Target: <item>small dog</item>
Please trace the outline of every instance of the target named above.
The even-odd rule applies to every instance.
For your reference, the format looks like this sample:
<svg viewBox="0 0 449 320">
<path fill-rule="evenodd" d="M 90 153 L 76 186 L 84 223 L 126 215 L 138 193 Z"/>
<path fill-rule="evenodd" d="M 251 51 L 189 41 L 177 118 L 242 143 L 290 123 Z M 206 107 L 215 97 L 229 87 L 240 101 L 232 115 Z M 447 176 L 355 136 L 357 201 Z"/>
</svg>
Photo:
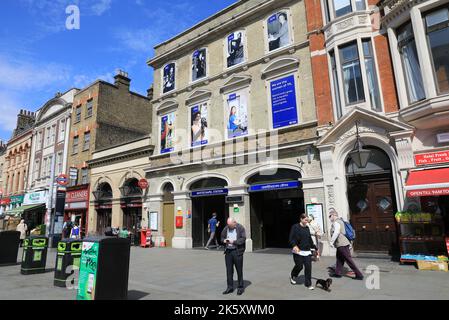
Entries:
<svg viewBox="0 0 449 320">
<path fill-rule="evenodd" d="M 315 288 L 316 287 L 318 287 L 318 285 L 322 287 L 322 289 L 328 292 L 331 292 L 331 290 L 330 288 L 332 284 L 332 278 L 331 280 L 330 278 L 326 280 L 320 279 L 317 280 Z"/>
</svg>

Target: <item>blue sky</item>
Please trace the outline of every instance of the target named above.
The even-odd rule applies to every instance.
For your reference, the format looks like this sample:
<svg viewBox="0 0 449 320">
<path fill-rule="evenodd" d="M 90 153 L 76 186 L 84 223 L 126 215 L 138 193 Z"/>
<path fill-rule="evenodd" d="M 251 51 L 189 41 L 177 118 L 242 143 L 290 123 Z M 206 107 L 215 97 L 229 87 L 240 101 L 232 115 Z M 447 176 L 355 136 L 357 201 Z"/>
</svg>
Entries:
<svg viewBox="0 0 449 320">
<path fill-rule="evenodd" d="M 0 139 L 8 140 L 15 125 L 17 110 L 24 109 L 35 111 L 58 92 L 64 92 L 73 87 L 82 88 L 97 79 L 112 81 L 116 70 L 120 68 L 128 72 L 132 80 L 131 89 L 144 95 L 152 82 L 152 72 L 145 62 L 152 56 L 154 45 L 166 40 L 220 10 L 234 3 L 237 0 L 60 0 L 1 0 L 0 7 L 0 82 Z M 70 5 L 77 5 L 80 10 L 80 30 L 66 30 L 66 8 Z"/>
</svg>

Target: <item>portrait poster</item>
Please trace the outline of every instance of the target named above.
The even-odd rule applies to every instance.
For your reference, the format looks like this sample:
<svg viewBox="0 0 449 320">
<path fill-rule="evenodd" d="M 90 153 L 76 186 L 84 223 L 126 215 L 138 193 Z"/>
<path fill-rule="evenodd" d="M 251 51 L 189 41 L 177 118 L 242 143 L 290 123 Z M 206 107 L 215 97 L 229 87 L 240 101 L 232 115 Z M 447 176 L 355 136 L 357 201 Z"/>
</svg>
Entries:
<svg viewBox="0 0 449 320">
<path fill-rule="evenodd" d="M 271 96 L 272 119 L 273 129 L 280 128 L 296 124 L 298 124 L 298 115 L 296 93 L 295 81 L 295 77 L 292 75 L 290 76 L 275 80 L 270 82 Z"/>
<path fill-rule="evenodd" d="M 175 119 L 175 113 L 173 112 L 168 114 L 161 117 L 161 153 L 165 153 L 172 152 L 174 149 L 174 141 L 175 125 L 174 127 Z"/>
<path fill-rule="evenodd" d="M 197 50 L 193 53 L 192 60 L 192 81 L 195 81 L 205 77 L 207 72 L 206 67 L 207 67 L 206 62 L 207 57 L 206 56 L 206 49 L 199 49 L 201 50 Z"/>
<path fill-rule="evenodd" d="M 248 134 L 248 95 L 246 90 L 243 90 L 230 94 L 226 97 L 226 116 L 225 120 L 227 125 L 227 133 L 228 139 L 230 139 L 241 136 L 244 136 Z"/>
<path fill-rule="evenodd" d="M 163 70 L 163 93 L 166 93 L 171 91 L 175 89 L 175 84 L 176 68 L 175 63 L 170 63 L 165 66 Z"/>
<path fill-rule="evenodd" d="M 203 104 L 196 105 L 191 108 L 191 117 L 190 115 L 191 123 L 191 146 L 193 147 L 208 144 L 208 103 L 201 103 Z"/>
<path fill-rule="evenodd" d="M 243 63 L 245 60 L 244 46 L 245 42 L 245 35 L 244 31 L 238 31 L 231 34 L 227 37 L 227 68 Z"/>
<path fill-rule="evenodd" d="M 268 28 L 268 33 L 269 51 L 271 51 L 287 46 L 291 43 L 289 28 L 289 24 L 288 15 L 286 12 L 278 12 L 270 17 L 267 24 Z"/>
</svg>

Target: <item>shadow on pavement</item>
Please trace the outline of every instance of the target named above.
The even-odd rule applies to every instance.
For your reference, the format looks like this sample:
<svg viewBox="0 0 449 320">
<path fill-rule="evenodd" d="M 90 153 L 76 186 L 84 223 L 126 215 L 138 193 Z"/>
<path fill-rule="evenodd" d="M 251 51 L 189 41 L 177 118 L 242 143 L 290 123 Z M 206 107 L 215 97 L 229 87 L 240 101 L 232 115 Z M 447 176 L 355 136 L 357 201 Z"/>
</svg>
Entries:
<svg viewBox="0 0 449 320">
<path fill-rule="evenodd" d="M 136 290 L 129 290 L 128 293 L 128 300 L 140 300 L 145 297 L 151 294 L 149 294 L 149 293 Z"/>
</svg>

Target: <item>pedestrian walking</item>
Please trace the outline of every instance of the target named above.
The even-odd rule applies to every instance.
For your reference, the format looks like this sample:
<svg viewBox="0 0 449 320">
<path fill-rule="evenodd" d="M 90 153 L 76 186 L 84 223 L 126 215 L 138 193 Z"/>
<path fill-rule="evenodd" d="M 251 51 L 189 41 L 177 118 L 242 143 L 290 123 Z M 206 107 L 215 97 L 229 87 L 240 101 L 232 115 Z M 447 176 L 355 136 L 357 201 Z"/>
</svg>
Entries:
<svg viewBox="0 0 449 320">
<path fill-rule="evenodd" d="M 234 266 L 238 276 L 238 288 L 237 295 L 242 295 L 244 292 L 243 267 L 243 256 L 246 249 L 246 232 L 244 227 L 236 222 L 235 218 L 229 218 L 227 221 L 227 226 L 223 230 L 221 236 L 221 240 L 225 245 L 225 260 L 227 275 L 227 289 L 222 293 L 225 295 L 232 293 L 234 290 L 233 276 L 234 278 Z"/>
<path fill-rule="evenodd" d="M 16 231 L 20 232 L 20 247 L 22 247 L 27 234 L 28 228 L 28 227 L 24 220 L 22 219 L 18 225 L 17 224 Z"/>
<path fill-rule="evenodd" d="M 315 219 L 314 215 L 309 215 L 308 220 L 308 227 L 309 227 L 313 242 L 317 249 L 316 252 L 316 260 L 319 261 L 322 253 L 322 248 L 323 246 L 321 242 L 321 238 L 323 234 L 323 233 L 320 226 Z"/>
<path fill-rule="evenodd" d="M 75 239 L 79 239 L 80 232 L 78 224 L 75 224 L 71 231 L 70 238 Z"/>
<path fill-rule="evenodd" d="M 293 257 L 295 265 L 291 273 L 290 280 L 292 285 L 297 285 L 297 278 L 303 269 L 305 270 L 305 286 L 310 290 L 314 290 L 312 283 L 312 249 L 316 249 L 316 246 L 314 245 L 308 224 L 308 218 L 306 214 L 301 214 L 299 223 L 292 226 L 289 239 L 290 245 L 292 249 Z"/>
<path fill-rule="evenodd" d="M 329 212 L 329 218 L 332 224 L 330 232 L 331 237 L 330 244 L 332 247 L 336 248 L 337 252 L 336 256 L 337 260 L 335 269 L 335 273 L 332 277 L 341 278 L 342 276 L 343 269 L 345 262 L 354 271 L 355 275 L 354 280 L 363 280 L 364 278 L 362 272 L 358 268 L 352 258 L 351 253 L 351 243 L 345 235 L 346 234 L 345 227 L 343 220 L 339 218 L 338 212 L 332 208 Z"/>
<path fill-rule="evenodd" d="M 71 233 L 73 226 L 73 224 L 71 220 L 67 220 L 69 221 L 64 222 L 63 229 L 63 233 L 62 231 L 63 237 L 63 239 L 69 238 L 71 237 Z"/>
<path fill-rule="evenodd" d="M 209 239 L 205 247 L 206 250 L 209 250 L 209 247 L 212 241 L 214 241 L 217 249 L 219 249 L 219 246 L 218 241 L 216 237 L 216 233 L 217 229 L 218 228 L 220 223 L 217 219 L 217 213 L 213 213 L 212 216 L 212 217 L 208 222 L 208 232 L 210 235 Z"/>
</svg>

